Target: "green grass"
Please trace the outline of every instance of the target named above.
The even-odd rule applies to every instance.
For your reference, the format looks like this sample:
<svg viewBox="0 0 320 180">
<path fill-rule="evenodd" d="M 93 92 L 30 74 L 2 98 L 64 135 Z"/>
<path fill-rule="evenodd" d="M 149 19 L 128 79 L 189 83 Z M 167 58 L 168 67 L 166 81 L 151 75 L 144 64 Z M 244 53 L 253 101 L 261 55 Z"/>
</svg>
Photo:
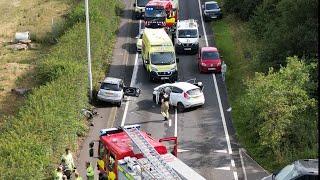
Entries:
<svg viewBox="0 0 320 180">
<path fill-rule="evenodd" d="M 89 106 L 88 101 L 87 65 L 86 56 L 85 27 L 83 2 L 72 8 L 64 26 L 65 31 L 61 32 L 61 36 L 58 40 L 58 44 L 52 48 L 49 54 L 37 62 L 36 73 L 37 81 L 43 84 L 34 90 L 27 98 L 25 104 L 19 111 L 17 116 L 13 117 L 7 117 L 0 127 L 0 179 L 48 179 L 59 161 L 61 155 L 66 147 L 71 147 L 74 152 L 77 148 L 78 136 L 84 136 L 88 128 L 80 113 L 81 109 Z M 107 69 L 114 45 L 116 32 L 119 22 L 119 18 L 116 14 L 115 10 L 120 5 L 119 1 L 109 0 L 92 0 L 90 3 L 90 16 L 92 52 L 92 68 L 94 84 L 98 84 L 98 80 L 103 78 Z"/>
</svg>

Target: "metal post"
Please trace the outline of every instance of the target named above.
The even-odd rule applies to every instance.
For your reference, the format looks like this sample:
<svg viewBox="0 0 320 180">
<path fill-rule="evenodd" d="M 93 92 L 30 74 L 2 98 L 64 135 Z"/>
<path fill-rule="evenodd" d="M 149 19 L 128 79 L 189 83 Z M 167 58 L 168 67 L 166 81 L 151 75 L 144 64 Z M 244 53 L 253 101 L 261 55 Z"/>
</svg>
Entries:
<svg viewBox="0 0 320 180">
<path fill-rule="evenodd" d="M 86 35 L 87 47 L 87 51 L 88 67 L 88 71 L 89 87 L 89 96 L 90 98 L 89 100 L 91 103 L 92 99 L 92 93 L 93 89 L 92 84 L 92 78 L 91 63 L 91 59 L 90 42 L 90 34 L 89 19 L 89 15 L 88 0 L 85 0 L 85 6 L 86 22 Z"/>
</svg>

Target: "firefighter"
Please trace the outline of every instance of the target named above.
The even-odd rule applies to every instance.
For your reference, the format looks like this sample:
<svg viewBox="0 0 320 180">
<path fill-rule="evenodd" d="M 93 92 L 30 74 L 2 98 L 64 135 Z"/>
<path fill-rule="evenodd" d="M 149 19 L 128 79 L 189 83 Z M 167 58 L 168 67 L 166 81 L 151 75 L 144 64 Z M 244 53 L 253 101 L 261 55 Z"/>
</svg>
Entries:
<svg viewBox="0 0 320 180">
<path fill-rule="evenodd" d="M 102 158 L 100 157 L 98 157 L 97 163 L 97 167 L 99 171 L 101 171 L 105 172 L 106 171 L 105 166 L 105 164 Z"/>
<path fill-rule="evenodd" d="M 161 113 L 164 117 L 164 121 L 167 121 L 169 118 L 169 106 L 170 94 L 171 90 L 168 86 L 164 91 L 165 91 L 162 99 L 161 100 L 162 104 L 161 105 Z"/>
<path fill-rule="evenodd" d="M 73 161 L 73 156 L 69 148 L 66 148 L 65 150 L 65 154 L 62 155 L 61 160 L 62 162 L 62 159 L 65 159 L 65 162 L 68 167 L 68 168 L 71 172 L 75 170 L 74 159 Z"/>
<path fill-rule="evenodd" d="M 222 78 L 224 82 L 225 80 L 225 74 L 227 70 L 227 66 L 223 60 L 221 67 Z"/>
<path fill-rule="evenodd" d="M 62 170 L 63 170 L 62 166 L 60 166 L 55 170 L 54 175 L 54 180 L 62 180 L 63 174 Z"/>
<path fill-rule="evenodd" d="M 86 174 L 87 180 L 94 180 L 94 171 L 93 167 L 92 167 L 90 162 L 86 162 Z"/>
</svg>

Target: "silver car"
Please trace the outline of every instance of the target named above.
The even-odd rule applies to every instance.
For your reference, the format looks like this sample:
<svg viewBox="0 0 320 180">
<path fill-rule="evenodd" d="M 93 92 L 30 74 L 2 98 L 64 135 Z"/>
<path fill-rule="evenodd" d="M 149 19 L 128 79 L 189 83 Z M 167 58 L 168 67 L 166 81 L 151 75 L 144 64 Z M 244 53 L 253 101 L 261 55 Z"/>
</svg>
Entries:
<svg viewBox="0 0 320 180">
<path fill-rule="evenodd" d="M 128 96 L 134 96 L 138 97 L 140 94 L 140 90 L 139 88 L 129 87 L 125 87 L 122 79 L 115 78 L 111 77 L 106 77 L 101 83 L 100 89 L 99 90 L 97 96 L 98 101 L 108 102 L 114 104 L 115 104 L 119 107 L 121 106 L 122 102 L 123 99 L 125 95 Z"/>
</svg>

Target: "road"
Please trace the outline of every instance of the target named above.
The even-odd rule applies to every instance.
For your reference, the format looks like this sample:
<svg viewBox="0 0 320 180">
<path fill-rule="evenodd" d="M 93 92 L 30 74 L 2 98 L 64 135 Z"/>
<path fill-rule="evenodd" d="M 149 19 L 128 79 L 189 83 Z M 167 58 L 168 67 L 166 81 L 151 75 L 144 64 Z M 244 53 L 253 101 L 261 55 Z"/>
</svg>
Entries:
<svg viewBox="0 0 320 180">
<path fill-rule="evenodd" d="M 143 130 L 151 133 L 154 137 L 159 138 L 171 136 L 177 136 L 179 143 L 179 151 L 178 158 L 180 159 L 200 174 L 207 179 L 259 179 L 268 174 L 242 151 L 240 156 L 239 146 L 235 137 L 235 132 L 233 128 L 230 113 L 225 110 L 229 108 L 225 86 L 220 74 L 200 74 L 197 69 L 196 62 L 196 55 L 177 55 L 180 60 L 178 65 L 179 81 L 184 81 L 194 78 L 204 83 L 204 93 L 206 100 L 205 105 L 200 108 L 193 108 L 182 113 L 177 113 L 175 109 L 170 110 L 172 122 L 170 125 L 160 114 L 160 107 L 156 105 L 152 102 L 152 89 L 160 84 L 149 82 L 147 74 L 143 67 L 140 55 L 135 52 L 135 36 L 139 33 L 139 28 L 143 28 L 143 22 L 138 20 L 132 20 L 132 2 L 127 1 L 122 21 L 120 27 L 117 41 L 113 55 L 113 61 L 108 76 L 124 78 L 125 84 L 141 88 L 142 92 L 139 98 L 127 98 L 125 102 L 120 108 L 110 106 L 108 107 L 98 108 L 99 116 L 94 119 L 95 125 L 90 131 L 89 136 L 85 141 L 81 152 L 79 162 L 80 167 L 86 161 L 91 161 L 85 147 L 92 139 L 98 139 L 98 129 L 115 126 L 134 124 L 141 124 Z M 200 46 L 214 46 L 214 39 L 212 29 L 209 23 L 203 24 L 200 12 L 200 0 L 190 0 L 186 1 L 180 1 L 180 19 L 188 19 L 192 18 L 198 20 L 200 35 L 201 35 Z"/>
</svg>

